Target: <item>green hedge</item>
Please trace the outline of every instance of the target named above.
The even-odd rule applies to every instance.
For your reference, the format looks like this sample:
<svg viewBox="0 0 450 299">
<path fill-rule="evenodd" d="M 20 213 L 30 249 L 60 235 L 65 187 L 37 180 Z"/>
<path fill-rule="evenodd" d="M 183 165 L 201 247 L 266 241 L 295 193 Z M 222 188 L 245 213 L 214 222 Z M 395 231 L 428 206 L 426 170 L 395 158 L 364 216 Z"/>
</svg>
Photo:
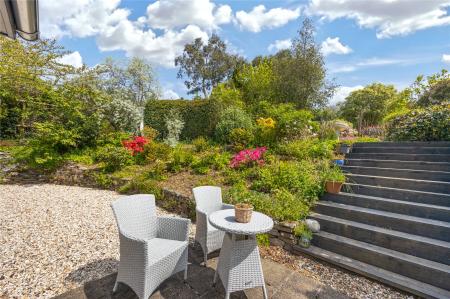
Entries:
<svg viewBox="0 0 450 299">
<path fill-rule="evenodd" d="M 191 140 L 200 136 L 205 136 L 209 137 L 213 136 L 215 127 L 217 120 L 216 105 L 212 102 L 208 100 L 151 100 L 146 104 L 144 115 L 144 121 L 146 125 L 158 130 L 161 139 L 166 137 L 167 133 L 165 122 L 165 118 L 171 110 L 177 110 L 181 115 L 185 124 L 181 136 L 181 140 Z"/>
<path fill-rule="evenodd" d="M 387 128 L 386 137 L 388 140 L 399 141 L 450 141 L 450 104 L 442 104 L 423 109 L 417 109 L 395 117 L 387 123 Z"/>
</svg>

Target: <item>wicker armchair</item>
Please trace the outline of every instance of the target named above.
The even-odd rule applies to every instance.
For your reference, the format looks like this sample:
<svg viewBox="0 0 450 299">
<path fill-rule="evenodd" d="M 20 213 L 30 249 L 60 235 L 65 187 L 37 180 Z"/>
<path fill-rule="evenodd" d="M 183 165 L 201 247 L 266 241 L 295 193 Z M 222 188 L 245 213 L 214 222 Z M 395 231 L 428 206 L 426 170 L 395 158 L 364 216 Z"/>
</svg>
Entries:
<svg viewBox="0 0 450 299">
<path fill-rule="evenodd" d="M 118 273 L 113 292 L 117 290 L 118 282 L 127 284 L 136 294 L 141 299 L 147 299 L 162 282 L 177 272 L 184 271 L 184 278 L 187 279 L 188 249 L 188 237 L 190 220 L 181 218 L 156 216 L 155 195 L 141 195 L 124 196 L 111 204 L 118 226 L 120 241 L 120 260 Z"/>
<path fill-rule="evenodd" d="M 231 209 L 235 207 L 232 205 L 222 203 L 221 187 L 209 186 L 200 186 L 193 189 L 194 198 L 196 203 L 196 231 L 195 240 L 201 245 L 204 255 L 204 259 L 205 267 L 207 264 L 207 254 L 212 252 L 221 248 L 224 236 L 224 232 L 212 226 L 209 222 L 208 215 L 216 211 L 224 209 Z"/>
</svg>

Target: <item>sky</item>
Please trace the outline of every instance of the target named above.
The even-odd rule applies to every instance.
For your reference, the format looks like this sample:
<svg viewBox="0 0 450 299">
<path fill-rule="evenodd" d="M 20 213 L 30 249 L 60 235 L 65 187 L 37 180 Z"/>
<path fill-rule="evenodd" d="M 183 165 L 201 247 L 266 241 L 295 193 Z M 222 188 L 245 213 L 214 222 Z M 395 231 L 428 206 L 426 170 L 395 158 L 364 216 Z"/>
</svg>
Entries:
<svg viewBox="0 0 450 299">
<path fill-rule="evenodd" d="M 339 85 L 331 104 L 341 101 L 352 91 L 374 82 L 393 84 L 399 89 L 407 88 L 419 74 L 430 75 L 450 66 L 450 0 L 280 0 L 263 1 L 163 0 L 159 1 L 137 0 L 40 0 L 40 29 L 42 38 L 55 38 L 71 53 L 62 58 L 63 62 L 77 66 L 94 66 L 108 57 L 120 59 L 136 56 L 144 58 L 153 65 L 161 86 L 162 98 L 171 99 L 182 97 L 190 99 L 182 79 L 177 79 L 177 69 L 174 65 L 174 58 L 182 53 L 184 45 L 199 37 L 206 41 L 213 32 L 217 34 L 226 42 L 230 52 L 239 54 L 249 60 L 258 55 L 269 55 L 289 47 L 305 17 L 311 18 L 316 26 L 316 42 L 321 45 L 329 78 Z"/>
</svg>

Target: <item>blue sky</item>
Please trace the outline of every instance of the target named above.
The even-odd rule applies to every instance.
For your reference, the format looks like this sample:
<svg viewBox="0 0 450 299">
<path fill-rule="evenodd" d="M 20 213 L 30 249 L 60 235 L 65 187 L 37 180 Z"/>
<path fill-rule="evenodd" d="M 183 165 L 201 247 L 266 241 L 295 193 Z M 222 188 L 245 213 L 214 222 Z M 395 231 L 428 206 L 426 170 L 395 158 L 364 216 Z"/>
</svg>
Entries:
<svg viewBox="0 0 450 299">
<path fill-rule="evenodd" d="M 341 101 L 351 91 L 373 82 L 391 83 L 400 89 L 408 86 L 418 74 L 428 75 L 450 67 L 450 0 L 314 0 L 292 1 L 238 1 L 184 0 L 148 1 L 140 0 L 58 0 L 40 0 L 41 36 L 57 38 L 60 43 L 73 53 L 65 57 L 63 61 L 78 66 L 82 63 L 92 67 L 108 57 L 123 58 L 133 56 L 143 57 L 154 65 L 165 98 L 187 97 L 183 81 L 176 78 L 177 69 L 173 65 L 173 58 L 180 54 L 184 44 L 198 37 L 206 39 L 214 32 L 227 42 L 230 50 L 239 54 L 250 60 L 257 55 L 273 54 L 279 49 L 290 46 L 290 39 L 294 38 L 304 16 L 312 18 L 317 30 L 316 41 L 321 44 L 330 78 L 341 86 L 331 102 Z"/>
</svg>

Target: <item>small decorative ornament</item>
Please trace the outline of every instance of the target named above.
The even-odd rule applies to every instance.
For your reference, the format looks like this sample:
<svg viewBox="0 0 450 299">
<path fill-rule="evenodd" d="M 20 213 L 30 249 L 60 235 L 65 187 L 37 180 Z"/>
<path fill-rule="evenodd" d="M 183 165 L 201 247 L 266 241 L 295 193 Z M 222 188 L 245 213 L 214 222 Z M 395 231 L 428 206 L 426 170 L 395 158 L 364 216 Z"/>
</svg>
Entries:
<svg viewBox="0 0 450 299">
<path fill-rule="evenodd" d="M 309 219 L 305 220 L 305 222 L 306 226 L 314 233 L 316 233 L 320 231 L 320 226 L 319 222 L 313 219 Z"/>
</svg>

